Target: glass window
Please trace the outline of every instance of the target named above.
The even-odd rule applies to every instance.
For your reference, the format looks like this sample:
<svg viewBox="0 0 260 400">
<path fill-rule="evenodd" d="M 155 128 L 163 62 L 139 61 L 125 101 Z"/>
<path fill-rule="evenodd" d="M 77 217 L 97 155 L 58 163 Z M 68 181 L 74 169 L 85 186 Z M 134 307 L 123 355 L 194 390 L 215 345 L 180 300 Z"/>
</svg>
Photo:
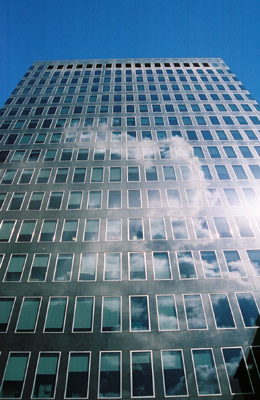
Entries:
<svg viewBox="0 0 260 400">
<path fill-rule="evenodd" d="M 175 300 L 175 296 L 173 295 L 158 295 L 157 297 L 156 295 L 157 303 L 158 323 L 158 327 L 160 331 L 164 331 L 177 330 L 179 329 Z"/>
<path fill-rule="evenodd" d="M 219 180 L 230 180 L 230 177 L 227 169 L 225 165 L 215 165 L 215 167 Z"/>
<path fill-rule="evenodd" d="M 23 301 L 18 319 L 17 327 L 16 328 L 16 332 L 34 332 L 36 327 L 37 319 L 41 300 L 40 298 L 32 297 L 31 298 L 27 297 L 29 298 L 24 298 Z"/>
<path fill-rule="evenodd" d="M 57 377 L 58 366 L 59 358 L 59 353 L 47 353 L 40 352 L 39 356 L 35 378 L 34 383 L 32 394 L 32 398 L 35 399 L 49 398 L 50 399 L 55 397 L 55 393 Z"/>
<path fill-rule="evenodd" d="M 99 383 L 98 386 L 98 398 L 120 398 L 122 390 L 121 387 L 121 352 L 101 352 L 100 355 Z"/>
<path fill-rule="evenodd" d="M 121 208 L 121 190 L 109 190 L 108 193 L 108 208 Z"/>
<path fill-rule="evenodd" d="M 260 326 L 259 315 L 259 310 L 254 297 L 252 293 L 236 293 L 237 300 L 239 305 L 245 327 L 258 327 Z"/>
<path fill-rule="evenodd" d="M 232 313 L 229 301 L 227 295 L 222 293 L 218 293 L 214 294 L 209 294 L 210 298 L 214 315 L 215 319 L 216 326 L 218 329 L 231 328 L 235 328 L 235 324 Z"/>
<path fill-rule="evenodd" d="M 29 353 L 15 353 L 11 352 L 9 355 L 0 391 L 0 398 L 21 398 L 23 393 L 25 376 L 26 376 L 27 369 L 29 358 Z"/>
<path fill-rule="evenodd" d="M 153 160 L 155 159 L 155 155 L 153 147 L 144 147 L 143 150 L 143 156 L 144 160 Z"/>
<path fill-rule="evenodd" d="M 44 220 L 43 222 L 41 231 L 39 239 L 40 242 L 50 241 L 54 241 L 55 239 L 55 235 L 57 224 L 57 220 Z"/>
<path fill-rule="evenodd" d="M 48 267 L 49 263 L 49 254 L 35 254 L 32 264 L 30 272 L 29 279 L 30 282 L 34 282 L 45 281 Z"/>
<path fill-rule="evenodd" d="M 226 250 L 225 252 L 224 250 L 224 255 L 227 265 L 230 276 L 233 278 L 245 277 L 246 273 L 239 254 L 237 250 Z"/>
<path fill-rule="evenodd" d="M 84 241 L 98 241 L 99 239 L 99 227 L 100 223 L 99 219 L 86 219 L 85 229 L 84 236 Z"/>
<path fill-rule="evenodd" d="M 49 200 L 48 206 L 47 208 L 52 210 L 59 210 L 61 207 L 61 205 L 63 197 L 63 192 L 51 192 L 51 194 Z"/>
<path fill-rule="evenodd" d="M 106 240 L 122 240 L 121 234 L 122 236 L 121 227 L 121 219 L 107 219 L 106 230 Z"/>
<path fill-rule="evenodd" d="M 14 193 L 11 200 L 9 205 L 8 210 L 19 210 L 21 209 L 25 194 L 24 192 L 22 193 Z"/>
<path fill-rule="evenodd" d="M 155 189 L 153 190 L 147 190 L 148 200 L 148 207 L 151 208 L 160 208 L 162 207 L 161 202 L 161 198 L 160 191 L 159 189 Z"/>
<path fill-rule="evenodd" d="M 177 252 L 177 258 L 179 269 L 180 278 L 183 279 L 194 279 L 197 277 L 193 257 L 191 252 L 189 251 L 185 251 L 187 252 Z"/>
<path fill-rule="evenodd" d="M 192 330 L 201 329 L 207 329 L 206 319 L 202 302 L 201 295 L 197 294 L 186 294 L 188 295 L 183 295 L 186 314 L 188 329 Z"/>
<path fill-rule="evenodd" d="M 27 256 L 24 254 L 12 254 L 7 268 L 5 276 L 4 281 L 20 281 L 22 276 L 23 270 Z"/>
<path fill-rule="evenodd" d="M 172 218 L 172 226 L 174 239 L 188 239 L 188 234 L 187 227 L 186 223 L 185 218 L 181 217 L 180 218 L 176 217 L 177 218 Z"/>
<path fill-rule="evenodd" d="M 128 225 L 129 231 L 129 240 L 142 240 L 144 239 L 143 230 L 143 225 L 142 218 L 129 218 L 129 227 Z"/>
<path fill-rule="evenodd" d="M 182 351 L 180 350 L 164 350 L 161 352 L 163 373 L 164 392 L 165 396 L 169 397 L 176 396 L 187 396 L 188 394 L 187 388 L 186 377 L 183 360 Z"/>
<path fill-rule="evenodd" d="M 215 251 L 208 251 L 204 250 L 206 251 L 200 251 L 203 269 L 204 274 L 206 279 L 215 278 L 222 278 L 222 276 L 218 262 Z"/>
<path fill-rule="evenodd" d="M 154 240 L 161 240 L 166 239 L 166 236 L 164 222 L 163 218 L 150 218 L 149 221 L 150 221 L 150 225 L 151 239 Z"/>
<path fill-rule="evenodd" d="M 0 298 L 0 332 L 3 333 L 7 331 L 9 325 L 10 319 L 15 301 L 15 298 L 11 297 L 4 297 Z"/>
<path fill-rule="evenodd" d="M 93 330 L 94 312 L 94 297 L 76 297 L 73 325 L 72 331 L 75 332 L 92 332 Z"/>
<path fill-rule="evenodd" d="M 220 391 L 219 382 L 213 354 L 211 349 L 194 349 L 192 351 L 195 373 L 196 377 L 197 389 L 199 395 L 217 395 L 221 394 Z"/>
<path fill-rule="evenodd" d="M 171 268 L 170 266 L 169 255 L 167 252 L 153 252 L 153 258 L 154 278 L 155 280 L 170 279 L 172 279 Z"/>
<path fill-rule="evenodd" d="M 260 276 L 260 250 L 247 250 L 247 254 L 249 258 L 249 260 L 253 269 L 255 277 L 256 276 Z"/>
<path fill-rule="evenodd" d="M 213 217 L 213 220 L 215 224 L 217 232 L 219 238 L 231 238 L 232 236 L 232 234 L 226 217 Z"/>
<path fill-rule="evenodd" d="M 202 200 L 201 202 L 202 195 L 202 191 L 198 189 L 187 189 L 185 190 L 189 206 L 192 207 L 201 207 L 202 205 Z"/>
<path fill-rule="evenodd" d="M 130 299 L 130 331 L 146 331 L 150 330 L 150 325 L 148 311 L 148 297 L 146 296 L 131 296 Z"/>
<path fill-rule="evenodd" d="M 56 184 L 58 183 L 62 184 L 60 183 L 66 183 L 68 174 L 69 168 L 57 168 L 57 172 L 56 174 L 54 183 Z"/>
<path fill-rule="evenodd" d="M 1 184 L 12 184 L 13 181 L 15 177 L 17 170 L 15 169 L 7 169 L 4 173 L 3 178 L 2 176 Z"/>
<path fill-rule="evenodd" d="M 8 221 L 3 220 L 1 223 L 0 228 L 0 242 L 9 242 L 11 238 L 16 221 L 12 221 L 8 220 Z"/>
<path fill-rule="evenodd" d="M 65 315 L 67 303 L 67 298 L 65 297 L 50 297 L 49 302 L 48 309 L 45 323 L 44 332 L 62 332 L 64 327 L 65 319 Z"/>
<path fill-rule="evenodd" d="M 68 206 L 67 204 L 67 209 L 80 209 L 81 207 L 82 196 L 82 192 L 80 191 L 71 191 L 69 195 Z"/>
<path fill-rule="evenodd" d="M 195 232 L 197 239 L 210 238 L 210 233 L 206 217 L 196 217 L 192 218 L 193 223 Z"/>
<path fill-rule="evenodd" d="M 238 180 L 241 179 L 248 179 L 247 175 L 242 165 L 232 165 L 232 167 L 236 176 L 236 177 Z"/>
<path fill-rule="evenodd" d="M 104 274 L 104 280 L 106 281 L 110 281 L 121 280 L 121 254 L 119 253 L 106 253 L 105 255 Z"/>
<path fill-rule="evenodd" d="M 102 326 L 101 331 L 104 332 L 117 332 L 121 331 L 121 297 L 103 297 L 102 308 Z"/>
<path fill-rule="evenodd" d="M 145 169 L 145 173 L 146 179 L 148 182 L 153 181 L 158 181 L 158 177 L 157 170 L 156 166 L 146 166 Z"/>
<path fill-rule="evenodd" d="M 131 397 L 135 398 L 136 397 L 154 397 L 154 387 L 153 374 L 152 355 L 150 351 L 140 352 L 141 351 L 131 352 L 131 375 L 132 379 L 131 390 Z"/>
<path fill-rule="evenodd" d="M 182 166 L 180 166 L 180 170 L 181 172 L 182 178 L 184 181 L 189 180 L 193 180 L 194 178 L 193 172 L 190 166 L 186 165 Z"/>
<path fill-rule="evenodd" d="M 164 180 L 167 181 L 175 181 L 176 179 L 175 171 L 173 166 L 163 166 L 163 170 Z"/>
<path fill-rule="evenodd" d="M 235 216 L 234 218 L 239 231 L 241 237 L 254 237 L 254 235 L 250 225 L 246 216 Z"/>
<path fill-rule="evenodd" d="M 88 209 L 100 209 L 101 207 L 101 202 L 102 192 L 100 191 L 89 191 L 88 204 Z"/>
<path fill-rule="evenodd" d="M 129 253 L 129 279 L 132 280 L 142 280 L 146 279 L 146 271 L 144 254 L 142 253 Z"/>
<path fill-rule="evenodd" d="M 225 367 L 229 382 L 230 388 L 232 394 L 236 394 L 253 393 L 252 386 L 247 367 L 244 357 L 243 353 L 242 348 L 238 347 L 232 348 L 223 348 L 222 351 L 225 364 Z"/>
<path fill-rule="evenodd" d="M 71 277 L 72 264 L 73 260 L 73 254 L 58 254 L 57 259 L 54 277 L 54 281 L 58 281 L 61 282 L 66 281 L 70 281 Z"/>
<path fill-rule="evenodd" d="M 80 266 L 79 277 L 79 281 L 95 281 L 96 279 L 97 259 L 97 254 L 93 253 L 88 253 L 86 254 L 82 254 L 81 257 Z"/>
<path fill-rule="evenodd" d="M 80 398 L 88 398 L 89 382 L 90 357 L 90 353 L 84 352 L 79 353 L 73 352 L 69 356 L 69 360 L 67 374 L 65 394 L 65 398 L 77 399 Z"/>
<path fill-rule="evenodd" d="M 136 189 L 137 190 L 128 190 L 128 207 L 131 208 L 140 208 L 141 206 L 141 194 L 140 190 Z"/>
<path fill-rule="evenodd" d="M 110 159 L 113 161 L 117 160 L 121 160 L 121 148 L 116 147 L 112 147 L 114 148 L 111 148 Z"/>
<path fill-rule="evenodd" d="M 92 169 L 91 182 L 94 183 L 99 182 L 103 182 L 103 167 L 93 167 Z"/>
<path fill-rule="evenodd" d="M 138 182 L 140 180 L 139 173 L 139 167 L 128 167 L 128 181 L 131 182 Z"/>
<path fill-rule="evenodd" d="M 51 171 L 51 169 L 49 168 L 41 168 L 38 175 L 36 183 L 39 184 L 43 183 L 48 183 Z M 20 180 L 20 183 L 30 183 L 28 182 L 21 182 Z M 26 177 L 28 180 L 28 175 Z"/>
<path fill-rule="evenodd" d="M 88 159 L 89 153 L 89 149 L 79 149 L 78 152 L 77 157 L 77 161 L 87 161 Z"/>
</svg>

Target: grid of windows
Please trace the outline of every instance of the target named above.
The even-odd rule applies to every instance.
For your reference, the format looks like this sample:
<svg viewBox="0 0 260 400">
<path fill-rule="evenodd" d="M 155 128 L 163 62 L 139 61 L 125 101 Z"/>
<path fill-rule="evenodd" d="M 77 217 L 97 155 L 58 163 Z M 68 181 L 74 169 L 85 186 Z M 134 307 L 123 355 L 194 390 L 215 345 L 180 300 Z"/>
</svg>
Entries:
<svg viewBox="0 0 260 400">
<path fill-rule="evenodd" d="M 141 60 L 111 60 L 39 62 L 31 66 L 0 111 L 0 207 L 2 217 L 0 223 L 0 331 L 2 335 L 0 362 L 0 398 L 148 398 L 222 396 L 228 399 L 238 394 L 259 397 L 260 359 L 258 332 L 260 325 L 260 216 L 259 212 L 260 146 L 260 107 L 222 59 L 179 59 Z"/>
</svg>

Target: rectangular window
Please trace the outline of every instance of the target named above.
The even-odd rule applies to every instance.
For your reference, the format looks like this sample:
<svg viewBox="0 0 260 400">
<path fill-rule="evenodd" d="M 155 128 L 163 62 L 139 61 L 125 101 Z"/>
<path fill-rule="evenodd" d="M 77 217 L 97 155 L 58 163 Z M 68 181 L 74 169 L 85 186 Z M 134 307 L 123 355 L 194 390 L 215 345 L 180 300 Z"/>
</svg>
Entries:
<svg viewBox="0 0 260 400">
<path fill-rule="evenodd" d="M 28 206 L 28 210 L 40 210 L 41 208 L 43 198 L 45 193 L 43 192 L 32 192 L 30 200 Z"/>
<path fill-rule="evenodd" d="M 19 282 L 21 279 L 26 260 L 27 256 L 24 254 L 12 254 L 7 268 L 4 280 L 9 282 L 12 281 Z"/>
<path fill-rule="evenodd" d="M 249 258 L 249 260 L 253 269 L 255 277 L 256 276 L 260 276 L 260 250 L 247 250 L 247 254 Z"/>
<path fill-rule="evenodd" d="M 80 191 L 71 191 L 69 195 L 69 196 L 68 202 L 67 209 L 72 210 L 80 209 L 81 208 L 82 196 L 82 192 Z"/>
<path fill-rule="evenodd" d="M 249 293 L 236 293 L 237 300 L 239 305 L 243 320 L 245 327 L 249 328 L 250 327 L 258 327 L 260 326 L 259 315 L 260 314 L 259 309 L 255 300 L 253 293 L 247 292 Z"/>
<path fill-rule="evenodd" d="M 46 280 L 46 276 L 49 264 L 50 255 L 48 254 L 35 254 L 34 257 L 31 268 L 29 276 L 29 282 L 43 282 Z"/>
<path fill-rule="evenodd" d="M 8 207 L 8 210 L 11 211 L 17 211 L 21 209 L 25 195 L 25 193 L 13 193 L 13 195 Z"/>
<path fill-rule="evenodd" d="M 88 204 L 87 208 L 90 209 L 100 209 L 101 207 L 101 202 L 102 192 L 100 191 L 89 191 Z"/>
<path fill-rule="evenodd" d="M 154 383 L 153 372 L 152 355 L 151 351 L 140 352 L 142 351 L 132 351 L 131 354 L 131 397 L 135 398 L 136 397 L 154 397 Z"/>
<path fill-rule="evenodd" d="M 222 278 L 222 276 L 218 262 L 215 251 L 200 251 L 200 255 L 201 257 L 204 275 L 206 279 L 217 278 Z"/>
<path fill-rule="evenodd" d="M 128 167 L 128 182 L 138 182 L 140 181 L 139 172 L 139 167 Z"/>
<path fill-rule="evenodd" d="M 173 208 L 181 208 L 182 206 L 182 204 L 179 191 L 178 189 L 168 189 L 166 190 L 168 205 L 168 207 Z"/>
<path fill-rule="evenodd" d="M 4 220 L 1 222 L 0 229 L 0 242 L 9 242 L 11 238 L 16 221 Z"/>
<path fill-rule="evenodd" d="M 57 220 L 44 220 L 42 226 L 41 232 L 39 237 L 39 241 L 42 242 L 46 242 L 51 241 L 52 243 L 55 239 L 55 236 L 57 224 Z"/>
<path fill-rule="evenodd" d="M 69 360 L 67 372 L 66 385 L 65 394 L 65 398 L 73 399 L 84 398 L 88 398 L 89 386 L 89 381 L 90 359 L 90 353 L 86 352 L 82 352 L 78 353 L 74 352 L 70 352 L 69 356 Z"/>
<path fill-rule="evenodd" d="M 99 239 L 99 232 L 100 220 L 98 219 L 86 219 L 84 237 L 84 241 L 98 241 Z"/>
<path fill-rule="evenodd" d="M 149 166 L 145 167 L 145 173 L 146 181 L 149 182 L 154 181 L 158 181 L 158 177 L 157 170 L 156 166 Z"/>
<path fill-rule="evenodd" d="M 223 293 L 217 293 L 215 294 L 211 294 L 209 295 L 215 319 L 216 327 L 219 329 L 235 328 L 235 324 L 230 305 L 227 295 Z"/>
<path fill-rule="evenodd" d="M 18 322 L 16 328 L 16 332 L 31 333 L 35 331 L 38 317 L 39 310 L 41 302 L 41 298 L 33 297 L 28 297 L 23 299 L 23 301 L 19 315 L 18 320 Z"/>
<path fill-rule="evenodd" d="M 94 314 L 94 310 L 95 298 L 93 297 L 76 297 L 75 304 L 74 316 L 72 332 L 92 332 L 93 330 Z"/>
<path fill-rule="evenodd" d="M 196 236 L 197 239 L 210 238 L 210 233 L 206 217 L 193 217 L 192 220 Z"/>
<path fill-rule="evenodd" d="M 180 279 L 195 279 L 197 278 L 195 266 L 192 254 L 192 252 L 188 251 L 184 252 L 177 252 L 177 257 L 178 265 L 179 269 Z"/>
<path fill-rule="evenodd" d="M 63 197 L 63 192 L 51 192 L 49 200 L 47 209 L 52 210 L 59 210 L 61 207 L 61 205 Z"/>
<path fill-rule="evenodd" d="M 236 250 L 227 250 L 223 252 L 230 276 L 232 278 L 246 277 L 247 276 L 241 259 L 238 251 Z"/>
<path fill-rule="evenodd" d="M 175 171 L 173 166 L 163 166 L 163 171 L 164 179 L 166 182 L 169 181 L 175 181 L 176 179 Z"/>
<path fill-rule="evenodd" d="M 55 397 L 56 385 L 59 360 L 59 353 L 53 353 L 55 352 L 47 353 L 41 352 L 39 355 L 36 373 L 34 383 L 32 394 L 32 398 L 35 399 L 49 398 L 50 399 Z"/>
<path fill-rule="evenodd" d="M 108 208 L 111 209 L 116 209 L 121 208 L 121 190 L 109 190 L 108 193 Z"/>
<path fill-rule="evenodd" d="M 213 217 L 213 221 L 214 221 L 219 238 L 231 238 L 232 236 L 232 234 L 226 217 Z"/>
<path fill-rule="evenodd" d="M 181 350 L 162 350 L 161 353 L 163 376 L 164 391 L 165 397 L 186 396 L 188 395 L 185 370 L 184 365 L 183 358 Z"/>
<path fill-rule="evenodd" d="M 97 260 L 97 254 L 95 253 L 88 253 L 86 254 L 82 254 L 81 257 L 80 266 L 79 277 L 79 281 L 94 281 L 96 280 Z"/>
<path fill-rule="evenodd" d="M 121 374 L 121 352 L 100 352 L 100 365 L 99 369 L 98 392 L 98 398 L 120 398 L 122 393 Z"/>
<path fill-rule="evenodd" d="M 226 372 L 228 377 L 230 388 L 232 394 L 240 394 L 253 393 L 252 385 L 247 366 L 245 360 L 242 348 L 238 347 L 232 348 L 222 348 L 222 352 L 224 360 Z"/>
<path fill-rule="evenodd" d="M 49 180 L 51 172 L 51 168 L 41 168 L 38 175 L 36 183 L 39 184 L 47 184 Z M 20 183 L 26 183 L 24 182 L 22 182 L 20 180 Z M 28 175 L 26 177 L 28 180 Z M 27 183 L 29 183 L 30 182 L 26 182 Z"/>
<path fill-rule="evenodd" d="M 17 170 L 15 169 L 7 169 L 4 174 L 1 181 L 1 184 L 12 184 L 14 179 L 17 172 Z"/>
<path fill-rule="evenodd" d="M 121 167 L 110 167 L 109 172 L 109 182 L 121 182 Z"/>
<path fill-rule="evenodd" d="M 62 242 L 67 242 L 76 241 L 77 239 L 78 221 L 79 220 L 65 220 L 64 222 L 62 234 L 61 239 Z"/>
<path fill-rule="evenodd" d="M 120 332 L 121 330 L 121 297 L 111 297 L 105 296 L 102 300 L 102 326 L 101 331 L 104 332 Z"/>
<path fill-rule="evenodd" d="M 192 352 L 195 374 L 196 378 L 197 390 L 199 395 L 221 395 L 220 390 L 218 377 L 215 363 L 212 350 L 210 349 L 193 349 Z"/>
<path fill-rule="evenodd" d="M 11 315 L 13 310 L 13 307 L 15 302 L 15 298 L 11 297 L 3 297 L 1 298 L 0 299 L 0 332 L 3 333 L 7 331 L 8 329 L 9 324 Z"/>
<path fill-rule="evenodd" d="M 121 219 L 107 219 L 106 228 L 106 240 L 122 240 L 122 234 Z"/>
<path fill-rule="evenodd" d="M 129 265 L 129 279 L 132 280 L 145 280 L 146 278 L 146 270 L 144 253 L 129 253 L 129 261 L 128 259 Z"/>
<path fill-rule="evenodd" d="M 63 332 L 65 320 L 65 315 L 67 303 L 67 298 L 65 297 L 50 297 L 49 301 L 47 314 L 45 322 L 44 332 Z"/>
<path fill-rule="evenodd" d="M 188 233 L 186 222 L 185 218 L 181 217 L 175 217 L 177 218 L 172 218 L 172 222 L 173 236 L 175 240 L 178 239 L 187 239 L 189 238 Z"/>
<path fill-rule="evenodd" d="M 135 190 L 128 190 L 128 207 L 131 208 L 140 208 L 141 206 L 141 191 L 137 189 Z"/>
<path fill-rule="evenodd" d="M 183 295 L 184 303 L 186 314 L 188 329 L 191 330 L 204 329 L 202 330 L 207 329 L 206 319 L 205 316 L 201 295 L 197 294 L 186 294 L 188 295 Z"/>
<path fill-rule="evenodd" d="M 121 280 L 121 254 L 119 253 L 105 253 L 104 275 L 104 281 L 108 280 L 112 281 Z"/>
<path fill-rule="evenodd" d="M 57 168 L 57 170 L 54 182 L 55 184 L 59 183 L 58 184 L 66 183 L 68 174 L 69 168 Z"/>
<path fill-rule="evenodd" d="M 151 239 L 154 240 L 162 240 L 166 239 L 166 236 L 164 222 L 163 218 L 151 218 L 149 219 L 150 225 Z"/>
<path fill-rule="evenodd" d="M 57 259 L 54 277 L 54 281 L 60 282 L 69 281 L 70 281 L 71 277 L 72 266 L 73 260 L 73 254 L 58 254 Z"/>
<path fill-rule="evenodd" d="M 91 181 L 92 183 L 101 182 L 103 182 L 103 175 L 104 171 L 103 167 L 94 167 L 92 168 Z"/>
<path fill-rule="evenodd" d="M 170 265 L 169 256 L 168 252 L 153 252 L 153 260 L 154 278 L 155 280 L 159 280 L 172 279 L 171 269 Z"/>
<path fill-rule="evenodd" d="M 243 237 L 247 238 L 248 237 L 254 237 L 254 235 L 250 225 L 246 216 L 234 216 L 234 219 L 236 223 L 240 236 Z"/>
<path fill-rule="evenodd" d="M 166 331 L 179 330 L 179 326 L 178 321 L 176 308 L 175 299 L 174 295 L 158 295 L 156 296 L 157 304 L 158 326 L 159 331 Z"/>
<path fill-rule="evenodd" d="M 161 202 L 161 197 L 160 190 L 158 189 L 154 189 L 152 190 L 147 190 L 148 202 L 148 203 L 149 208 L 160 208 L 162 207 Z"/>
<path fill-rule="evenodd" d="M 24 353 L 20 352 L 18 353 L 11 352 L 9 355 L 0 390 L 0 398 L 21 398 L 23 393 L 24 385 L 25 378 L 27 370 L 29 358 L 30 357 L 29 353 Z"/>
<path fill-rule="evenodd" d="M 129 218 L 128 221 L 129 225 L 128 226 L 128 230 L 129 240 L 142 240 L 144 239 L 143 228 L 143 223 L 142 218 Z"/>
<path fill-rule="evenodd" d="M 146 296 L 131 296 L 130 299 L 130 331 L 149 331 L 150 329 L 149 315 L 148 306 L 148 297 Z"/>
</svg>

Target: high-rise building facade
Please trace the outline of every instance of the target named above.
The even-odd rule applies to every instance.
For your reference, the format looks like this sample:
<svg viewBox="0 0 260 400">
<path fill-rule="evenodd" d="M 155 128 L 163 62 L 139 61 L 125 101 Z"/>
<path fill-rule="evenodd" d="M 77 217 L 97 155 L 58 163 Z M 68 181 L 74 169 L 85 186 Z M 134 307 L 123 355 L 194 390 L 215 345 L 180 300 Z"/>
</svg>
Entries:
<svg viewBox="0 0 260 400">
<path fill-rule="evenodd" d="M 35 62 L 29 69 L 1 110 L 0 135 L 0 198 L 1 210 L 0 243 L 1 264 L 0 275 L 0 398 L 43 399 L 157 398 L 205 398 L 241 399 L 260 399 L 260 343 L 259 339 L 260 271 L 260 107 L 222 59 L 211 59 L 132 59 Z"/>
</svg>

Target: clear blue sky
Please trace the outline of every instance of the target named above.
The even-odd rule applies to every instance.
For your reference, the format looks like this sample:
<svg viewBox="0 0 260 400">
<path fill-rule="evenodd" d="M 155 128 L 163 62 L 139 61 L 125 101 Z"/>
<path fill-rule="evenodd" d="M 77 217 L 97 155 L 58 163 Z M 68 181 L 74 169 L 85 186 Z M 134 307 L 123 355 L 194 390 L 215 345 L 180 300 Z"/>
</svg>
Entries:
<svg viewBox="0 0 260 400">
<path fill-rule="evenodd" d="M 3 104 L 31 63 L 37 60 L 88 58 L 168 57 L 222 57 L 256 99 L 260 102 L 260 0 L 0 0 L 0 107 Z"/>
</svg>

